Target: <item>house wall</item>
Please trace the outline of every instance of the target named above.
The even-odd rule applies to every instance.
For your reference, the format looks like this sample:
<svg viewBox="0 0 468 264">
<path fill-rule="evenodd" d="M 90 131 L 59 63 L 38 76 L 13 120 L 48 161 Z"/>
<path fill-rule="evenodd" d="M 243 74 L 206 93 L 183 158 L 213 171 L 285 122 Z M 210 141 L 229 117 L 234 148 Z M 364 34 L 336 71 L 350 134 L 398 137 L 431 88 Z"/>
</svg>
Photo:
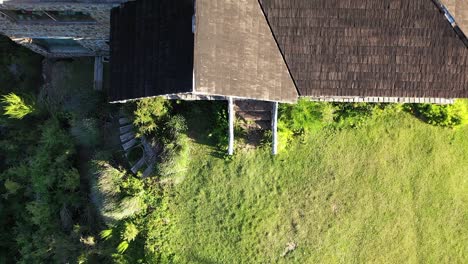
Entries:
<svg viewBox="0 0 468 264">
<path fill-rule="evenodd" d="M 68 10 L 85 12 L 90 14 L 95 21 L 91 23 L 86 22 L 68 23 L 41 22 L 30 24 L 26 24 L 19 22 L 14 22 L 5 16 L 0 16 L 0 33 L 9 37 L 14 41 L 29 48 L 34 51 L 48 57 L 66 57 L 89 56 L 105 56 L 109 55 L 109 45 L 105 42 L 109 41 L 110 33 L 110 9 L 127 0 L 77 0 L 73 1 L 41 0 L 0 0 L 0 9 L 15 10 L 23 9 L 34 11 L 63 11 Z M 50 53 L 41 47 L 32 43 L 32 38 L 71 38 L 90 51 L 81 53 L 71 52 Z"/>
</svg>

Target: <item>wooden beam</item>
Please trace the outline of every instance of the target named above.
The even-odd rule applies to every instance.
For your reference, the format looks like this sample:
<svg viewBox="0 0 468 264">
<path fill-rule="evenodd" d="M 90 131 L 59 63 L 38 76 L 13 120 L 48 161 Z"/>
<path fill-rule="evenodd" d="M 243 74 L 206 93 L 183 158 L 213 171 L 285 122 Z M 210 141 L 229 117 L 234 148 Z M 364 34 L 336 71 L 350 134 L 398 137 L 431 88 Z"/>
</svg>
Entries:
<svg viewBox="0 0 468 264">
<path fill-rule="evenodd" d="M 272 125 L 272 154 L 275 155 L 278 153 L 278 136 L 277 131 L 278 113 L 278 107 L 279 103 L 278 102 L 274 102 L 273 104 L 272 115 L 272 121 L 271 119 Z"/>
<path fill-rule="evenodd" d="M 228 97 L 228 102 L 229 128 L 229 140 L 228 153 L 229 155 L 233 155 L 234 151 L 234 124 L 235 114 L 234 109 L 233 98 L 232 97 Z"/>
</svg>

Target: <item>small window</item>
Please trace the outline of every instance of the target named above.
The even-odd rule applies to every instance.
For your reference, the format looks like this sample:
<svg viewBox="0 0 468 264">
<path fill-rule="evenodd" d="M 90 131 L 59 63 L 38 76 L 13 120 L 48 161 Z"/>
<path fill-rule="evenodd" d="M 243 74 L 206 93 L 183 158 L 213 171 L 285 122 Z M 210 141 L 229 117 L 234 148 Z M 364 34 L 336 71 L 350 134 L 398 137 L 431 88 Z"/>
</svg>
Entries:
<svg viewBox="0 0 468 264">
<path fill-rule="evenodd" d="M 84 47 L 77 42 L 76 40 L 68 38 L 62 38 L 58 39 L 50 38 L 36 38 L 32 40 L 32 43 L 43 48 L 44 49 L 48 52 L 53 53 L 87 53 L 90 51 Z"/>
<path fill-rule="evenodd" d="M 15 22 L 22 23 L 35 23 L 39 22 L 52 23 L 91 23 L 95 21 L 89 13 L 82 12 L 76 11 L 38 11 L 16 10 L 6 10 L 0 9 L 0 13 L 2 13 L 6 16 L 11 20 Z"/>
</svg>

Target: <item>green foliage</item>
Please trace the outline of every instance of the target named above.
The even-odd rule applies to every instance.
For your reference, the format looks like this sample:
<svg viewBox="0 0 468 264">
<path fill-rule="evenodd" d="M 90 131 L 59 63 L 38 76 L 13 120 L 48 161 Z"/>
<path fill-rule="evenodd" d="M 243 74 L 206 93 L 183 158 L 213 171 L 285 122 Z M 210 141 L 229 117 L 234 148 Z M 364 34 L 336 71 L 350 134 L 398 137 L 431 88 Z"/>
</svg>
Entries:
<svg viewBox="0 0 468 264">
<path fill-rule="evenodd" d="M 322 103 L 312 102 L 305 99 L 300 99 L 297 104 L 281 104 L 279 109 L 278 132 L 279 140 L 278 145 L 279 151 L 284 150 L 287 145 L 292 141 L 295 136 L 303 135 L 308 133 L 315 132 L 319 130 L 326 125 L 332 123 L 335 115 L 334 111 L 335 111 L 334 107 L 330 104 L 326 103 Z"/>
<path fill-rule="evenodd" d="M 163 177 L 175 177 L 181 174 L 186 171 L 189 160 L 189 138 L 185 135 L 178 136 L 176 141 L 168 142 L 164 147 L 164 151 L 161 156 L 161 161 L 158 165 L 158 174 Z"/>
<path fill-rule="evenodd" d="M 161 97 L 157 97 L 153 98 L 150 98 L 138 100 L 136 103 L 136 109 L 134 112 L 134 125 L 137 127 L 139 136 L 144 135 L 148 135 L 155 132 L 158 128 L 158 124 L 163 120 L 171 109 L 169 101 Z"/>
<path fill-rule="evenodd" d="M 92 186 L 91 193 L 93 202 L 104 219 L 108 223 L 112 223 L 132 216 L 144 209 L 145 207 L 142 199 L 141 184 L 136 184 L 139 180 L 121 170 L 114 167 L 105 161 L 96 160 L 93 161 L 94 173 L 96 176 L 96 180 L 92 182 Z"/>
<path fill-rule="evenodd" d="M 127 249 L 129 246 L 129 242 L 127 241 L 122 241 L 117 247 L 117 251 L 119 254 L 123 254 Z"/>
<path fill-rule="evenodd" d="M 450 105 L 423 104 L 416 104 L 406 105 L 406 109 L 408 110 L 424 121 L 430 124 L 443 127 L 448 127 L 452 128 L 462 126 L 468 124 L 468 100 L 457 99 L 454 104 Z"/>
<path fill-rule="evenodd" d="M 395 104 L 348 103 L 334 103 L 312 102 L 305 99 L 300 99 L 296 105 L 281 105 L 279 111 L 278 133 L 279 137 L 279 151 L 284 150 L 287 145 L 292 141 L 294 137 L 315 133 L 326 127 L 333 129 L 339 129 L 358 128 L 366 124 L 372 117 L 380 115 L 386 109 L 399 113 L 402 109 L 401 105 Z"/>
<path fill-rule="evenodd" d="M 107 230 L 102 230 L 100 233 L 100 237 L 105 240 L 107 240 L 111 238 L 113 233 L 113 230 L 111 229 L 105 229 Z"/>
<path fill-rule="evenodd" d="M 138 228 L 132 223 L 130 222 L 126 222 L 124 226 L 124 230 L 122 234 L 122 240 L 130 242 L 135 240 L 139 232 Z"/>
<path fill-rule="evenodd" d="M 73 260 L 77 255 L 81 248 L 79 243 L 74 243 L 72 235 L 66 234 L 67 227 L 79 221 L 68 213 L 80 206 L 80 197 L 78 193 L 80 185 L 79 174 L 73 166 L 75 155 L 74 147 L 71 138 L 56 119 L 50 119 L 39 127 L 39 136 L 35 135 L 35 139 L 26 144 L 35 144 L 33 148 L 22 150 L 28 152 L 23 156 L 16 156 L 16 164 L 0 174 L 2 179 L 10 179 L 24 188 L 13 188 L 9 185 L 10 193 L 15 189 L 15 195 L 4 196 L 13 207 L 8 210 L 15 220 L 13 234 L 20 264 L 21 263 L 66 262 Z M 22 140 L 28 139 L 25 136 Z"/>
<path fill-rule="evenodd" d="M 189 160 L 189 138 L 184 134 L 187 130 L 185 118 L 179 115 L 176 115 L 169 118 L 169 119 L 164 126 L 164 129 L 161 134 L 161 140 L 163 147 L 163 152 L 160 156 L 160 162 L 158 162 L 157 173 L 159 176 L 166 177 L 175 177 L 185 171 Z"/>
<path fill-rule="evenodd" d="M 292 131 L 295 135 L 303 134 L 307 132 L 315 131 L 323 127 L 324 123 L 333 121 L 333 111 L 330 104 L 322 103 L 311 102 L 305 99 L 301 99 L 295 104 L 282 104 L 279 110 L 280 119 L 279 122 L 279 126 L 283 129 L 288 129 Z"/>
<path fill-rule="evenodd" d="M 227 107 L 224 105 L 216 105 L 213 110 L 214 110 L 211 114 L 215 114 L 215 119 L 210 129 L 209 138 L 215 142 L 218 147 L 223 150 L 227 150 L 229 138 L 228 133 L 229 128 L 228 115 Z"/>
<path fill-rule="evenodd" d="M 7 179 L 4 184 L 5 190 L 6 188 L 7 195 L 12 195 L 16 194 L 21 187 L 21 185 L 16 182 L 13 181 L 9 179 Z"/>
<path fill-rule="evenodd" d="M 7 95 L 4 95 L 1 101 L 4 105 L 4 115 L 8 116 L 9 118 L 16 119 L 23 119 L 25 116 L 34 112 L 34 106 L 31 104 L 27 104 L 22 98 L 15 94 L 11 93 Z"/>
<path fill-rule="evenodd" d="M 184 117 L 180 115 L 175 115 L 170 117 L 170 118 L 164 127 L 164 132 L 165 136 L 164 140 L 166 141 L 170 141 L 177 140 L 179 136 L 183 133 L 187 132 L 187 125 Z"/>
<path fill-rule="evenodd" d="M 146 234 L 145 245 L 145 257 L 148 261 L 148 263 L 173 263 L 174 256 L 175 254 L 171 246 L 170 235 L 174 230 L 174 224 L 172 218 L 172 216 L 169 211 L 169 198 L 171 194 L 169 191 L 163 194 L 162 199 L 158 205 L 158 208 L 146 216 L 145 221 L 145 230 Z"/>
<path fill-rule="evenodd" d="M 192 147 L 191 161 L 183 182 L 175 187 L 169 210 L 174 228 L 169 233 L 167 250 L 174 253 L 174 263 L 224 263 L 233 260 L 237 263 L 340 263 L 350 261 L 358 263 L 376 262 L 381 263 L 466 263 L 467 259 L 465 230 L 468 225 L 467 211 L 468 187 L 466 176 L 468 169 L 468 127 L 452 130 L 425 125 L 396 107 L 386 107 L 382 110 L 376 108 L 368 119 L 360 125 L 321 130 L 307 134 L 291 143 L 287 153 L 272 158 L 268 148 L 238 153 L 228 162 L 213 155 L 209 146 L 198 144 Z M 292 242 L 297 245 L 288 255 L 281 256 Z"/>
<path fill-rule="evenodd" d="M 74 137 L 79 145 L 81 145 L 90 148 L 98 146 L 101 140 L 100 128 L 97 120 L 93 118 L 82 118 L 78 119 L 72 119 L 71 124 L 70 132 Z"/>
<path fill-rule="evenodd" d="M 339 128 L 357 128 L 365 124 L 365 122 L 369 120 L 379 109 L 385 108 L 389 104 L 364 103 L 335 103 L 334 106 L 335 117 L 334 120 L 336 122 L 335 126 Z"/>
</svg>

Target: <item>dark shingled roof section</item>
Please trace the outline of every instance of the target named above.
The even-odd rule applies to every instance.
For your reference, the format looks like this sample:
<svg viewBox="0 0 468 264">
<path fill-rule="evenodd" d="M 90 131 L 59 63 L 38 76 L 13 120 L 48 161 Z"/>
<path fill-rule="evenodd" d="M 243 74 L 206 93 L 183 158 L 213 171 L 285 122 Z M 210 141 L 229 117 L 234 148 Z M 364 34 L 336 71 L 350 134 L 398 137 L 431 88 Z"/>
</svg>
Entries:
<svg viewBox="0 0 468 264">
<path fill-rule="evenodd" d="M 272 30 L 302 96 L 356 96 L 462 98 L 468 98 L 468 50 L 451 26 L 431 0 L 268 0 L 259 0 Z"/>
<path fill-rule="evenodd" d="M 110 101 L 117 101 L 169 94 L 192 92 L 194 37 L 192 31 L 192 25 L 193 5 L 192 0 L 161 0 L 157 1 L 151 0 L 139 0 L 134 2 L 128 2 L 119 7 L 112 9 L 111 16 L 111 87 L 109 93 Z"/>
</svg>

